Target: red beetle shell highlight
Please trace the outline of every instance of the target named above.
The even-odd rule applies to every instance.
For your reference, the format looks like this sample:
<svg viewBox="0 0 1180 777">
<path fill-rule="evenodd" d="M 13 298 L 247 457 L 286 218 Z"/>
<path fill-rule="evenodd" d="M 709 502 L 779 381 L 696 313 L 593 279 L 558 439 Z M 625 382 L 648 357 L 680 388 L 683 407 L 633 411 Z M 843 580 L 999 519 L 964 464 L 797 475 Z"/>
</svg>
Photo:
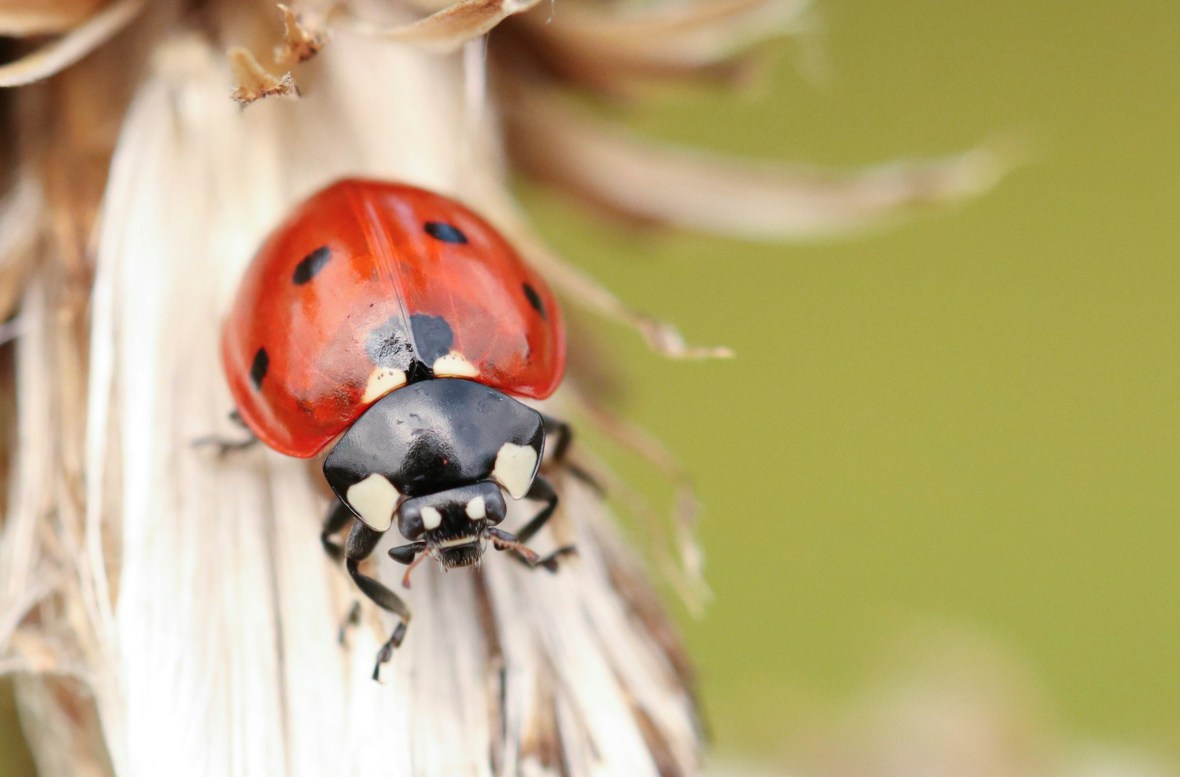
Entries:
<svg viewBox="0 0 1180 777">
<path fill-rule="evenodd" d="M 466 207 L 446 197 L 406 185 L 356 179 L 339 181 L 306 200 L 269 236 L 247 270 L 223 332 L 222 357 L 233 397 L 243 421 L 267 445 L 287 455 L 306 458 L 316 455 L 379 398 L 404 384 L 406 374 L 397 370 L 409 357 L 430 368 L 436 377 L 465 377 L 512 395 L 541 399 L 555 391 L 565 370 L 565 336 L 560 310 L 549 288 L 494 228 Z"/>
</svg>

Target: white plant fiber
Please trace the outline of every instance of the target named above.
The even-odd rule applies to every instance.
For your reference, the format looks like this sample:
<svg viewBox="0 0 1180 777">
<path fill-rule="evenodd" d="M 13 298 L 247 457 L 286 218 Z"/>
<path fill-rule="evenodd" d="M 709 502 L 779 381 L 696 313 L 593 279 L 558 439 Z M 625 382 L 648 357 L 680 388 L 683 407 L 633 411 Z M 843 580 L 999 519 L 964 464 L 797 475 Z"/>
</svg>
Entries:
<svg viewBox="0 0 1180 777">
<path fill-rule="evenodd" d="M 494 553 L 479 572 L 419 568 L 408 600 L 416 613 L 406 640 L 377 684 L 369 678 L 375 654 L 389 627 L 363 602 L 364 620 L 340 646 L 336 629 L 358 593 L 318 547 L 319 523 L 327 506 L 314 466 L 260 449 L 220 459 L 191 445 L 201 435 L 237 433 L 225 418 L 232 405 L 218 362 L 219 324 L 241 272 L 263 236 L 293 202 L 340 176 L 354 174 L 403 180 L 459 195 L 480 208 L 479 193 L 501 188 L 498 167 L 469 133 L 490 131 L 488 117 L 470 115 L 461 57 L 436 57 L 342 33 L 316 64 L 307 97 L 298 101 L 266 101 L 241 112 L 227 97 L 224 61 L 197 38 L 176 39 L 159 48 L 150 76 L 128 114 L 113 165 L 100 228 L 89 384 L 87 522 L 99 649 L 86 657 L 114 770 L 118 775 L 449 775 L 518 774 L 641 775 L 693 771 L 698 739 L 692 701 L 674 665 L 628 597 L 648 592 L 616 592 L 620 552 L 597 497 L 568 478 L 555 531 L 579 544 L 580 555 L 555 575 L 527 570 Z M 401 574 L 381 547 L 375 555 L 378 576 L 398 588 Z"/>
</svg>

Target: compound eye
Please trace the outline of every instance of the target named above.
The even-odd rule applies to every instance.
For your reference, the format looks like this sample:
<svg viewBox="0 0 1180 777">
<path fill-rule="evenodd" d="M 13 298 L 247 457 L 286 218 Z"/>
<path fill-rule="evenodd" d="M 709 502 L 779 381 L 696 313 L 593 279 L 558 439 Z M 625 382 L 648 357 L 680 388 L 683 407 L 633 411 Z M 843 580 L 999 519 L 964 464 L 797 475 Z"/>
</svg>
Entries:
<svg viewBox="0 0 1180 777">
<path fill-rule="evenodd" d="M 399 530 L 405 539 L 412 541 L 419 539 L 424 533 L 426 529 L 419 504 L 415 502 L 408 502 L 403 505 L 399 515 Z"/>
<path fill-rule="evenodd" d="M 384 532 L 390 528 L 400 495 L 398 491 L 388 479 L 374 472 L 364 479 L 350 486 L 345 493 L 345 501 L 367 526 L 377 531 Z"/>
<path fill-rule="evenodd" d="M 467 518 L 473 521 L 485 521 L 492 526 L 501 523 L 506 515 L 506 506 L 500 488 L 494 485 L 490 488 L 483 489 L 481 493 L 473 497 L 467 502 L 466 509 Z"/>
<path fill-rule="evenodd" d="M 440 509 L 441 505 L 437 495 L 409 499 L 402 504 L 399 514 L 399 530 L 405 538 L 412 541 L 420 538 L 425 532 L 437 529 L 443 524 L 443 514 Z"/>
</svg>

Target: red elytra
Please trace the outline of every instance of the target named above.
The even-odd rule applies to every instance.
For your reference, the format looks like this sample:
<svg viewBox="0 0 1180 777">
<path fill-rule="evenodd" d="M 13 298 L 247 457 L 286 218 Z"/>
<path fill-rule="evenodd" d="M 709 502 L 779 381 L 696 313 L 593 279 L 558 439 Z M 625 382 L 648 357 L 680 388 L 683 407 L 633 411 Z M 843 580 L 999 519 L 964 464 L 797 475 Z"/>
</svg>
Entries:
<svg viewBox="0 0 1180 777">
<path fill-rule="evenodd" d="M 565 338 L 561 313 L 549 288 L 494 228 L 464 205 L 444 196 L 406 185 L 350 178 L 333 184 L 298 205 L 290 216 L 269 235 L 246 272 L 222 335 L 222 357 L 233 397 L 244 424 L 268 446 L 287 455 L 304 458 L 316 455 L 382 396 L 401 386 L 399 368 L 411 357 L 415 369 L 428 368 L 427 377 L 465 377 L 514 396 L 542 399 L 558 388 L 565 367 Z"/>
</svg>

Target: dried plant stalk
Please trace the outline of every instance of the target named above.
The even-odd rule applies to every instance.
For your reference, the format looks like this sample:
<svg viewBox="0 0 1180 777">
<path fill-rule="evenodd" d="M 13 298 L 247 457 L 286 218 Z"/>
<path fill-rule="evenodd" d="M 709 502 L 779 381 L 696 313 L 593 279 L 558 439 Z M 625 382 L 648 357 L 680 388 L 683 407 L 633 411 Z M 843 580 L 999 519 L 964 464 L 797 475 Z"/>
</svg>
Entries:
<svg viewBox="0 0 1180 777">
<path fill-rule="evenodd" d="M 357 32 L 390 41 L 409 42 L 424 48 L 444 52 L 453 51 L 465 43 L 487 33 L 494 27 L 509 17 L 526 11 L 538 4 L 539 0 L 460 0 L 418 20 L 404 23 L 381 24 L 349 16 L 348 25 Z"/>
<path fill-rule="evenodd" d="M 63 36 L 14 62 L 0 66 L 0 87 L 18 86 L 35 82 L 61 70 L 83 58 L 131 21 L 140 12 L 145 0 L 118 0 L 108 7 L 90 17 Z"/>
<path fill-rule="evenodd" d="M 0 320 L 8 320 L 13 311 L 33 256 L 36 241 L 42 224 L 43 198 L 35 180 L 26 176 L 20 179 L 11 193 L 0 202 Z M 4 325 L 8 330 L 8 336 L 0 338 L 0 343 L 5 342 L 15 335 L 15 321 Z"/>
<path fill-rule="evenodd" d="M 515 92 L 516 109 L 510 116 L 509 146 L 518 163 L 537 178 L 640 221 L 759 240 L 812 239 L 855 232 L 919 209 L 977 195 L 993 187 L 1012 167 L 1017 158 L 1006 149 L 977 148 L 944 160 L 893 163 L 866 171 L 838 173 L 797 166 L 761 163 L 643 141 L 624 129 L 581 114 L 552 93 L 534 86 Z"/>
<path fill-rule="evenodd" d="M 18 638 L 8 643 L 29 670 L 76 673 L 92 689 L 115 774 L 279 774 L 690 773 L 698 757 L 695 715 L 677 646 L 651 639 L 651 630 L 667 633 L 638 575 L 617 576 L 626 559 L 594 494 L 566 483 L 561 533 L 579 544 L 582 556 L 556 576 L 538 575 L 494 558 L 478 575 L 422 570 L 411 599 L 417 613 L 410 636 L 381 686 L 367 679 L 384 625 L 366 622 L 341 648 L 335 630 L 355 594 L 317 548 L 318 521 L 326 501 L 314 490 L 314 473 L 302 463 L 260 453 L 221 463 L 192 448 L 193 439 L 223 426 L 229 399 L 216 368 L 216 319 L 254 245 L 291 200 L 332 177 L 359 170 L 453 191 L 497 185 L 494 165 L 453 158 L 470 126 L 461 100 L 435 102 L 441 83 L 461 95 L 465 77 L 459 65 L 357 38 L 324 54 L 315 97 L 293 104 L 267 102 L 241 114 L 225 96 L 228 74 L 219 55 L 195 38 L 166 42 L 127 119 L 112 168 L 98 244 L 89 378 L 83 509 L 56 533 L 74 546 L 68 554 L 45 547 L 24 556 L 66 569 L 68 558 L 90 559 L 74 582 L 37 606 L 38 629 L 70 647 L 35 658 Z M 40 424 L 24 453 L 54 477 L 54 454 L 42 451 L 47 430 L 81 442 L 52 416 L 53 394 L 31 386 L 21 417 Z M 59 492 L 21 474 L 47 505 L 16 509 L 6 531 L 37 533 L 46 513 L 65 514 Z M 44 773 L 71 773 L 74 757 L 58 764 L 51 742 L 63 733 L 46 713 L 34 741 Z M 372 108 L 352 83 L 332 83 L 363 68 L 382 73 L 381 84 L 400 97 Z M 21 341 L 28 377 L 52 375 L 58 361 L 32 337 Z M 53 331 L 52 314 L 26 300 L 25 316 Z M 82 612 L 62 621 L 52 610 L 67 601 Z M 28 618 L 27 599 L 8 610 Z M 40 707 L 60 710 L 42 693 Z"/>
<path fill-rule="evenodd" d="M 103 4 L 103 0 L 0 0 L 0 33 L 10 36 L 19 36 L 57 33 L 74 26 L 94 14 L 99 7 Z"/>
<path fill-rule="evenodd" d="M 522 15 L 520 30 L 545 59 L 550 70 L 573 83 L 610 96 L 630 96 L 644 85 L 688 77 L 734 79 L 746 74 L 754 60 L 753 50 L 759 43 L 776 38 L 798 35 L 810 29 L 811 0 L 698 0 L 694 2 L 663 2 L 652 5 L 579 3 L 563 5 L 558 13 Z"/>
</svg>

